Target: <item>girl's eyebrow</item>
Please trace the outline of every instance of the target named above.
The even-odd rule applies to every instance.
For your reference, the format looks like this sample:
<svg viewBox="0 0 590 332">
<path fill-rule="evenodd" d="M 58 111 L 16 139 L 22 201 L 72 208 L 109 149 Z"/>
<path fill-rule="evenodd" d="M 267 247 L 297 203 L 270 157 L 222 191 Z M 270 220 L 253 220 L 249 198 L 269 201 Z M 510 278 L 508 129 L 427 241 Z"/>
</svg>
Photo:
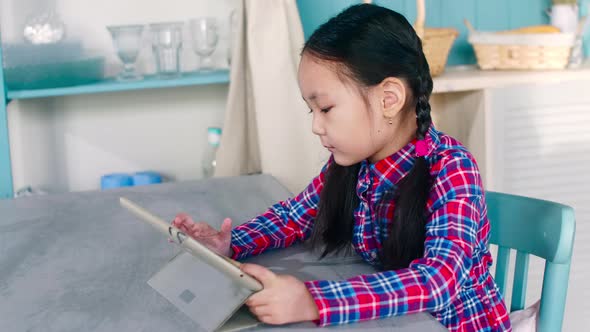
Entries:
<svg viewBox="0 0 590 332">
<path fill-rule="evenodd" d="M 306 101 L 315 101 L 318 97 L 327 95 L 324 93 L 312 93 L 311 95 L 306 98 L 302 96 L 303 100 Z"/>
</svg>

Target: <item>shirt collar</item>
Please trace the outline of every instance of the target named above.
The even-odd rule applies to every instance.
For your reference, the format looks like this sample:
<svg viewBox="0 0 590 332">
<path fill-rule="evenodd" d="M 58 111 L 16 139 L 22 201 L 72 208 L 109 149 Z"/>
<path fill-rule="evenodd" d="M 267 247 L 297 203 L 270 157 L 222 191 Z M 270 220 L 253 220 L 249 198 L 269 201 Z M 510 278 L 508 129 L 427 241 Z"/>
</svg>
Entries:
<svg viewBox="0 0 590 332">
<path fill-rule="evenodd" d="M 416 158 L 415 151 L 415 144 L 417 140 L 413 140 L 393 154 L 377 162 L 372 164 L 365 160 L 361 165 L 361 173 L 359 173 L 359 178 L 366 176 L 371 176 L 378 181 L 380 186 L 383 183 L 387 183 L 389 187 L 396 186 L 399 181 L 409 172 L 413 165 Z M 435 151 L 440 142 L 439 132 L 437 131 L 432 124 L 429 128 L 425 137 L 428 147 L 428 151 L 427 160 L 432 160 Z"/>
</svg>

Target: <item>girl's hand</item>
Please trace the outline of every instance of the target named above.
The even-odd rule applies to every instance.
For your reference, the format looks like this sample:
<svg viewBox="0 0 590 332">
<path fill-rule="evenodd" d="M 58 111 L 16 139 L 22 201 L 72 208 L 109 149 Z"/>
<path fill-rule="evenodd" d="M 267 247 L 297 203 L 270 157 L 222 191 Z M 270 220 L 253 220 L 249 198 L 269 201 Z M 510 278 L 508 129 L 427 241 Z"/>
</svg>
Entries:
<svg viewBox="0 0 590 332">
<path fill-rule="evenodd" d="M 263 323 L 277 325 L 298 322 L 315 320 L 319 318 L 318 310 L 314 300 L 303 282 L 292 276 L 286 275 L 276 275 L 271 271 L 259 265 L 245 263 L 241 267 L 242 271 L 254 277 L 263 284 L 264 289 L 252 295 L 245 303 L 253 314 Z"/>
<path fill-rule="evenodd" d="M 231 253 L 230 247 L 232 223 L 231 219 L 227 218 L 223 221 L 220 231 L 218 231 L 205 222 L 201 222 L 195 223 L 190 216 L 184 213 L 180 213 L 174 219 L 171 224 L 182 231 L 182 232 L 196 240 L 210 249 L 221 255 L 230 257 Z"/>
</svg>

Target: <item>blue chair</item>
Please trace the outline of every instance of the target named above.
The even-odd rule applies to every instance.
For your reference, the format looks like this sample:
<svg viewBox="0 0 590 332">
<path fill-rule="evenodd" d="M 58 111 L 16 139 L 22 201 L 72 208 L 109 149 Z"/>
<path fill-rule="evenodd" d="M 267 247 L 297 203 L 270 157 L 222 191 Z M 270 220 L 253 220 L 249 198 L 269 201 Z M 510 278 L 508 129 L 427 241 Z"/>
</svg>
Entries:
<svg viewBox="0 0 590 332">
<path fill-rule="evenodd" d="M 563 320 L 572 252 L 575 233 L 575 221 L 574 212 L 571 207 L 553 202 L 513 195 L 487 191 L 486 200 L 491 228 L 491 234 L 490 243 L 498 245 L 495 279 L 501 291 L 505 296 L 508 277 L 508 267 L 511 249 L 515 249 L 517 253 L 516 259 L 510 311 L 520 310 L 524 308 L 529 260 L 529 253 L 545 259 L 545 265 L 537 330 L 541 332 L 550 331 L 561 331 Z"/>
</svg>

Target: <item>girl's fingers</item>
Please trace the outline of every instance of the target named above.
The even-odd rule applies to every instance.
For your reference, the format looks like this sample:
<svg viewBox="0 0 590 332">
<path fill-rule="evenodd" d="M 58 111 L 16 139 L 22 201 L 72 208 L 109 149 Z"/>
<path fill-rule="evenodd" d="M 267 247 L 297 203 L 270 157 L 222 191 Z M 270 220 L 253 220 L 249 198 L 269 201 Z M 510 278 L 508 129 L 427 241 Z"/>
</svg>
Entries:
<svg viewBox="0 0 590 332">
<path fill-rule="evenodd" d="M 270 311 L 270 306 L 268 305 L 260 305 L 262 306 L 250 307 L 249 308 L 249 309 L 254 315 L 258 317 L 265 316 L 270 316 L 271 312 Z"/>
<path fill-rule="evenodd" d="M 260 291 L 253 294 L 247 299 L 246 304 L 248 307 L 253 306 L 251 307 L 256 307 L 260 306 L 269 305 L 268 292 L 264 289 Z"/>
<path fill-rule="evenodd" d="M 190 226 L 190 233 L 195 237 L 201 236 L 201 232 L 202 232 L 201 228 L 198 224 L 194 224 Z"/>
<path fill-rule="evenodd" d="M 186 223 L 184 222 L 180 225 L 179 229 L 185 233 L 188 234 L 190 234 L 190 230 Z"/>
<path fill-rule="evenodd" d="M 231 230 L 231 222 L 229 219 L 225 220 L 222 226 L 222 232 L 219 232 L 208 224 L 204 222 L 199 222 L 195 223 L 188 214 L 180 213 L 175 218 L 172 222 L 172 226 L 176 227 L 184 233 L 194 238 L 215 237 L 222 233 L 225 229 L 229 235 Z"/>
<path fill-rule="evenodd" d="M 186 233 L 186 227 L 181 223 L 183 222 L 178 221 L 174 221 L 172 224 L 172 226 L 176 228 L 185 233 Z"/>
<path fill-rule="evenodd" d="M 187 216 L 183 214 L 180 214 L 176 216 L 172 223 L 174 226 L 180 229 L 184 226 L 187 220 L 188 216 Z"/>
<path fill-rule="evenodd" d="M 272 315 L 261 315 L 259 316 L 257 315 L 258 320 L 266 324 L 273 325 L 275 325 L 276 324 L 274 320 Z"/>
<path fill-rule="evenodd" d="M 192 226 L 191 231 L 192 233 L 202 237 L 208 237 L 216 235 L 218 232 L 212 227 L 206 223 L 197 223 Z"/>
<path fill-rule="evenodd" d="M 180 227 L 182 223 L 181 220 L 178 216 L 172 221 L 171 225 L 177 228 L 181 228 Z"/>
<path fill-rule="evenodd" d="M 255 307 L 265 305 L 265 302 L 261 301 L 258 297 L 254 297 L 253 299 L 253 295 L 249 297 L 245 303 L 248 307 Z"/>
</svg>

